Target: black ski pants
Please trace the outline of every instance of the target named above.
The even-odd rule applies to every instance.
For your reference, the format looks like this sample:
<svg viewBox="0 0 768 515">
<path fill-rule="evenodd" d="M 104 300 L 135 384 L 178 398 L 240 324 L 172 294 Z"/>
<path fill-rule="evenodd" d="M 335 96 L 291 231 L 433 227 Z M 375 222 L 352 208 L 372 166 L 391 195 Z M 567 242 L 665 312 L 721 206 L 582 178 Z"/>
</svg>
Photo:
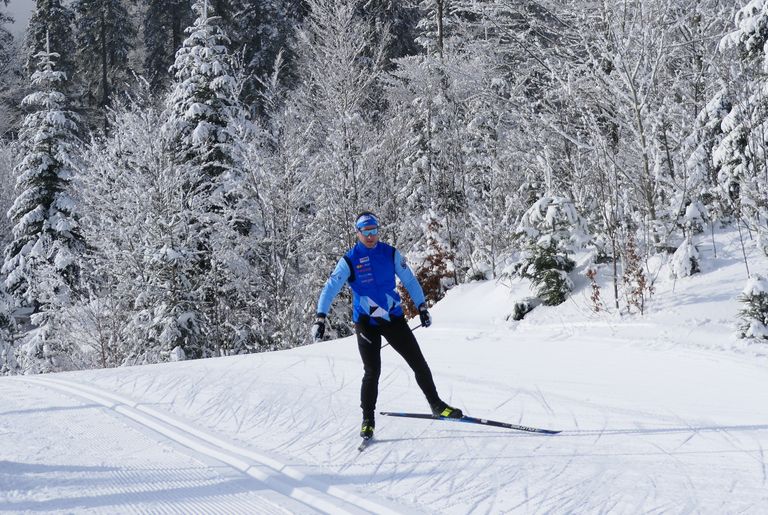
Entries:
<svg viewBox="0 0 768 515">
<path fill-rule="evenodd" d="M 363 361 L 364 371 L 361 390 L 361 406 L 363 413 L 363 418 L 373 420 L 378 393 L 378 384 L 381 371 L 381 341 L 383 336 L 393 349 L 401 355 L 413 371 L 417 382 L 430 405 L 435 404 L 440 401 L 432 375 L 428 365 L 413 334 L 404 317 L 392 317 L 391 321 L 380 321 L 377 326 L 362 320 L 355 325 L 359 352 Z"/>
</svg>

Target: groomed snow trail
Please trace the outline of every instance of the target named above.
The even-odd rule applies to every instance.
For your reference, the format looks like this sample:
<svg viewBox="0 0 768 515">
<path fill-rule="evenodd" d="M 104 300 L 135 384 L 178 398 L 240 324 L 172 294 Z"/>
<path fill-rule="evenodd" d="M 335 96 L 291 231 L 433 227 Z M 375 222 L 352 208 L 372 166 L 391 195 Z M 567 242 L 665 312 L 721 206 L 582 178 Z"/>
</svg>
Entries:
<svg viewBox="0 0 768 515">
<path fill-rule="evenodd" d="M 8 424 L 0 424 L 0 438 L 12 440 L 14 445 L 37 450 L 42 464 L 0 461 L 0 511 L 39 511 L 191 513 L 334 513 L 347 514 L 400 512 L 393 503 L 382 503 L 312 479 L 294 467 L 249 449 L 244 449 L 171 416 L 115 394 L 50 375 L 12 379 L 0 383 L 0 398 L 11 400 L 0 415 Z M 34 404 L 34 409 L 12 409 L 14 399 L 24 399 L 24 408 Z M 39 490 L 40 481 L 46 485 L 44 493 Z M 34 487 L 36 491 L 25 490 L 26 484 Z M 55 434 L 50 433 L 50 426 L 58 428 Z M 20 425 L 13 417 L 25 419 Z M 33 431 L 17 431 L 30 426 Z"/>
<path fill-rule="evenodd" d="M 580 289 L 563 306 L 537 308 L 518 323 L 507 318 L 516 300 L 532 295 L 526 283 L 472 283 L 456 287 L 433 309 L 434 325 L 416 333 L 443 399 L 475 416 L 564 431 L 554 437 L 440 421 L 377 418 L 375 444 L 359 454 L 361 364 L 354 337 L 279 352 L 107 370 L 94 370 L 25 378 L 0 378 L 0 510 L 75 513 L 274 513 L 343 512 L 471 514 L 505 514 L 768 513 L 768 345 L 735 338 L 734 322 L 745 277 L 738 236 L 718 234 L 718 259 L 703 261 L 701 275 L 673 281 L 658 272 L 657 291 L 643 315 L 591 310 L 588 287 Z M 409 368 L 389 346 L 383 350 L 378 410 L 422 412 L 428 408 Z M 768 269 L 768 258 L 753 255 L 757 269 Z M 602 270 L 603 292 L 611 291 Z"/>
</svg>

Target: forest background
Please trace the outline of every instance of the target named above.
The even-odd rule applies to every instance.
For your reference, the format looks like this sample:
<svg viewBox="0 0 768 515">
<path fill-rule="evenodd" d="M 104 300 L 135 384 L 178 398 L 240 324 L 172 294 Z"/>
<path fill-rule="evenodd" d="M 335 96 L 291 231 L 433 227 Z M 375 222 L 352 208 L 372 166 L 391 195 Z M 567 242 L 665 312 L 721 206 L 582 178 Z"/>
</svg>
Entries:
<svg viewBox="0 0 768 515">
<path fill-rule="evenodd" d="M 722 0 L 431 0 L 398 2 L 387 0 L 38 0 L 23 39 L 13 39 L 7 0 L 0 0 L 0 248 L 4 249 L 0 281 L 0 374 L 30 373 L 159 362 L 280 349 L 308 343 L 317 294 L 341 254 L 356 241 L 351 223 L 358 211 L 373 210 L 383 222 L 383 239 L 407 254 L 433 305 L 454 284 L 476 280 L 531 280 L 539 295 L 514 307 L 518 317 L 536 305 L 564 302 L 573 286 L 574 253 L 588 253 L 593 266 L 608 266 L 612 277 L 610 292 L 593 292 L 594 309 L 641 316 L 655 279 L 643 265 L 651 255 L 668 255 L 679 278 L 698 272 L 698 253 L 693 239 L 727 226 L 743 231 L 742 242 L 768 252 L 768 100 L 766 96 L 768 0 L 737 2 Z M 745 258 L 746 308 L 740 330 L 744 337 L 768 339 L 768 287 Z M 332 336 L 350 334 L 350 310 L 337 308 L 331 315 Z"/>
</svg>

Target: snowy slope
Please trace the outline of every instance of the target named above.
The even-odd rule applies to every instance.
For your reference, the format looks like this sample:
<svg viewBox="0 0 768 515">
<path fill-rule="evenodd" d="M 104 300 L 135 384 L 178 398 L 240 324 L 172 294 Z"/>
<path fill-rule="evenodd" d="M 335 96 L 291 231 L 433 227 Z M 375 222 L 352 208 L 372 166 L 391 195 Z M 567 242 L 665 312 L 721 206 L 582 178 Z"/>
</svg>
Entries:
<svg viewBox="0 0 768 515">
<path fill-rule="evenodd" d="M 708 240 L 701 242 L 704 273 L 674 282 L 660 261 L 656 292 L 644 317 L 591 312 L 585 279 L 573 297 L 559 308 L 539 307 L 519 323 L 506 320 L 514 301 L 530 294 L 526 284 L 475 283 L 455 288 L 434 310 L 434 326 L 416 331 L 443 398 L 475 416 L 564 430 L 552 437 L 456 423 L 378 417 L 375 444 L 358 454 L 360 360 L 352 338 L 275 353 L 121 369 L 0 380 L 0 511 L 203 513 L 640 513 L 768 513 L 768 357 L 768 344 L 746 344 L 735 337 L 736 297 L 747 281 L 737 236 L 718 235 L 717 259 Z M 426 411 L 426 404 L 402 359 L 389 347 L 384 350 L 378 409 Z M 768 270 L 768 261 L 754 254 L 750 264 Z M 611 299 L 605 283 L 603 298 Z"/>
</svg>

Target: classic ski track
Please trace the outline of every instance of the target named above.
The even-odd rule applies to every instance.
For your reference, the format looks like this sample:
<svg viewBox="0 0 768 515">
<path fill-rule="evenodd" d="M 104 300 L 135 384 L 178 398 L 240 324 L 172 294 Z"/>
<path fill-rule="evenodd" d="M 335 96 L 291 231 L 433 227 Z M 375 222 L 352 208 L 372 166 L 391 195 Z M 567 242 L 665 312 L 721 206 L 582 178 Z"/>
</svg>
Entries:
<svg viewBox="0 0 768 515">
<path fill-rule="evenodd" d="M 35 465 L 48 471 L 50 481 L 32 488 L 22 486 L 21 491 L 29 490 L 18 496 L 0 490 L 0 512 L 28 513 L 53 511 L 57 513 L 88 512 L 153 513 L 171 515 L 198 513 L 225 515 L 260 513 L 266 515 L 285 515 L 291 513 L 287 503 L 307 514 L 315 511 L 303 504 L 285 497 L 276 491 L 262 492 L 245 490 L 234 484 L 251 478 L 240 478 L 224 464 L 208 459 L 202 462 L 199 455 L 191 455 L 178 447 L 174 442 L 162 442 L 162 458 L 159 462 L 141 454 L 127 463 L 112 461 L 115 456 L 123 456 L 138 436 L 144 449 L 158 439 L 155 434 L 146 434 L 136 422 L 106 410 L 100 405 L 51 387 L 19 378 L 11 378 L 4 386 L 20 389 L 18 394 L 28 393 L 43 405 L 53 395 L 68 402 L 27 411 L 33 412 L 53 410 L 99 411 L 100 415 L 73 419 L 52 416 L 45 419 L 55 425 L 59 443 L 76 440 L 86 443 L 88 454 L 98 459 L 87 464 L 79 462 L 70 467 L 79 471 L 64 478 L 56 473 L 63 473 L 69 466 L 57 460 L 50 464 L 34 460 Z M 122 433 L 127 429 L 136 434 L 126 443 L 113 435 Z M 47 450 L 52 442 L 35 442 Z M 87 485 L 94 489 L 85 492 L 81 489 Z"/>
<path fill-rule="evenodd" d="M 158 433 L 187 448 L 226 464 L 262 482 L 271 489 L 323 513 L 344 514 L 374 513 L 379 514 L 398 514 L 409 510 L 388 502 L 364 497 L 334 485 L 325 484 L 312 478 L 297 468 L 277 459 L 252 450 L 240 447 L 182 421 L 117 394 L 59 378 L 23 377 L 22 380 L 40 385 L 92 401 L 130 419 L 154 433 Z"/>
</svg>

